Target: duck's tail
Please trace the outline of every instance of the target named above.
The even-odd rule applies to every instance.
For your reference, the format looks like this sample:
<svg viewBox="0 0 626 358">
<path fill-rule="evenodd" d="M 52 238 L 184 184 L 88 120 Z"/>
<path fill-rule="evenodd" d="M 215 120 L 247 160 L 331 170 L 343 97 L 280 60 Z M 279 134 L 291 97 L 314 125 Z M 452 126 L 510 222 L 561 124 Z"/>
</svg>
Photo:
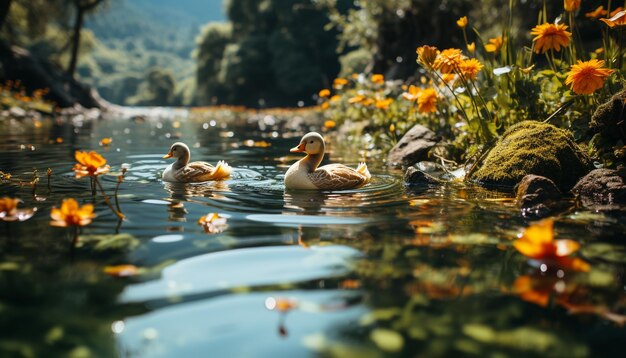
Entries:
<svg viewBox="0 0 626 358">
<path fill-rule="evenodd" d="M 370 181 L 371 177 L 371 175 L 367 167 L 367 164 L 364 162 L 360 162 L 356 170 L 359 173 L 365 176 L 366 178 L 366 183 Z"/>
<path fill-rule="evenodd" d="M 232 167 L 229 166 L 226 162 L 222 160 L 223 161 L 219 161 L 216 165 L 212 176 L 214 180 L 218 180 L 225 179 L 229 177 L 232 171 Z"/>
</svg>

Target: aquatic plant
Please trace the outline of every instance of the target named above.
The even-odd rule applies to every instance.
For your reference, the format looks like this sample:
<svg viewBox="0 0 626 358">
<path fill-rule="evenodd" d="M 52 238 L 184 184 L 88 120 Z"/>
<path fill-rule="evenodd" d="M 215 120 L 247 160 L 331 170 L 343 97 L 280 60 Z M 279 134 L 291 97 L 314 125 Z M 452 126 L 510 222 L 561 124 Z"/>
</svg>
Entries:
<svg viewBox="0 0 626 358">
<path fill-rule="evenodd" d="M 96 186 L 100 189 L 105 202 L 111 210 L 119 219 L 123 219 L 124 217 L 119 208 L 119 204 L 117 204 L 117 210 L 112 206 L 108 197 L 105 192 L 103 187 L 98 178 L 101 175 L 108 173 L 110 170 L 110 166 L 106 164 L 107 161 L 101 155 L 94 151 L 89 152 L 75 151 L 75 158 L 77 162 L 72 169 L 75 173 L 76 178 L 79 179 L 85 177 L 89 177 L 91 181 L 92 196 L 96 196 Z M 118 184 L 116 190 L 116 198 L 121 181 L 118 177 Z"/>
<path fill-rule="evenodd" d="M 207 234 L 215 234 L 223 232 L 227 227 L 227 218 L 223 217 L 216 213 L 211 213 L 201 217 L 197 222 L 204 230 Z"/>
</svg>

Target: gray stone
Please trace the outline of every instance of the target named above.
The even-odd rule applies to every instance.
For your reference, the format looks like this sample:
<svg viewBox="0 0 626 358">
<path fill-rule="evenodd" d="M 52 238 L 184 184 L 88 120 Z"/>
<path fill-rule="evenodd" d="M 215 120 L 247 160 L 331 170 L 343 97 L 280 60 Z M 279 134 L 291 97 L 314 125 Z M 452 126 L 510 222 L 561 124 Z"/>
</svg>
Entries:
<svg viewBox="0 0 626 358">
<path fill-rule="evenodd" d="M 439 139 L 435 133 L 429 129 L 421 125 L 414 125 L 404 136 L 390 151 L 387 160 L 388 165 L 399 167 L 400 166 L 408 167 L 420 161 L 427 159 L 428 153 L 439 141 Z"/>
<path fill-rule="evenodd" d="M 543 176 L 533 175 L 526 175 L 515 188 L 516 194 L 517 204 L 521 211 L 523 217 L 543 217 L 547 216 L 555 209 L 559 206 L 559 200 L 562 196 L 560 191 L 552 180 Z"/>
<path fill-rule="evenodd" d="M 600 210 L 611 210 L 620 209 L 620 206 L 626 205 L 626 180 L 623 174 L 615 170 L 607 169 L 595 169 L 585 176 L 575 185 L 571 191 L 573 194 L 578 196 L 583 206 Z"/>
</svg>

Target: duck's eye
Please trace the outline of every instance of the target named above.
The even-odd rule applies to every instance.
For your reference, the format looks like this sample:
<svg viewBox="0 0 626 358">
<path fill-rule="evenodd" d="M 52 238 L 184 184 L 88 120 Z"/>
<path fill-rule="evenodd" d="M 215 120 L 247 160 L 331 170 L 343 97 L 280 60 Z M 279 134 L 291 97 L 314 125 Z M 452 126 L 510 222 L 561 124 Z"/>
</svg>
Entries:
<svg viewBox="0 0 626 358">
<path fill-rule="evenodd" d="M 176 148 L 173 148 L 172 151 L 176 151 Z"/>
<path fill-rule="evenodd" d="M 314 141 L 311 140 L 309 143 L 312 144 Z"/>
</svg>

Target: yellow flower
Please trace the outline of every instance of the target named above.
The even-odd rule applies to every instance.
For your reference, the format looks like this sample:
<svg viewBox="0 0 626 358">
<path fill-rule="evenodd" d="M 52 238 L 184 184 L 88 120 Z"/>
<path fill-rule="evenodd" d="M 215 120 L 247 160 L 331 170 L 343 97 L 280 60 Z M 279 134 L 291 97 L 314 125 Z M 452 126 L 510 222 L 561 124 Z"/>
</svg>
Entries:
<svg viewBox="0 0 626 358">
<path fill-rule="evenodd" d="M 402 95 L 403 98 L 409 101 L 416 101 L 418 97 L 417 96 L 420 91 L 422 89 L 414 85 L 410 85 L 406 93 L 405 91 Z"/>
<path fill-rule="evenodd" d="M 564 0 L 564 10 L 570 12 L 574 12 L 578 10 L 579 9 L 581 4 L 581 0 Z"/>
<path fill-rule="evenodd" d="M 211 234 L 221 233 L 223 231 L 227 228 L 227 219 L 223 217 L 216 213 L 212 213 L 201 217 L 198 221 L 198 225 L 202 226 L 205 232 Z"/>
<path fill-rule="evenodd" d="M 565 82 L 566 85 L 570 85 L 573 91 L 578 94 L 590 94 L 603 87 L 605 80 L 615 71 L 604 67 L 604 61 L 593 59 L 585 62 L 579 60 L 576 65 L 572 65 Z"/>
<path fill-rule="evenodd" d="M 363 101 L 367 98 L 363 95 L 359 94 L 355 96 L 350 98 L 348 101 L 348 103 L 352 104 L 364 102 Z"/>
<path fill-rule="evenodd" d="M 336 126 L 336 122 L 332 120 L 326 120 L 324 123 L 324 127 L 327 129 L 331 129 L 335 127 Z"/>
<path fill-rule="evenodd" d="M 418 56 L 417 62 L 427 69 L 433 69 L 434 62 L 439 54 L 439 50 L 436 47 L 425 45 L 417 48 L 416 52 Z"/>
<path fill-rule="evenodd" d="M 456 21 L 457 26 L 461 28 L 465 28 L 467 26 L 468 22 L 467 16 L 464 16 L 460 18 Z"/>
<path fill-rule="evenodd" d="M 598 19 L 606 15 L 607 15 L 607 10 L 605 10 L 603 6 L 598 6 L 594 11 L 586 13 L 585 15 L 587 18 Z"/>
<path fill-rule="evenodd" d="M 75 199 L 71 198 L 67 199 L 64 199 L 60 208 L 52 208 L 50 215 L 52 219 L 50 225 L 59 227 L 80 226 L 88 225 L 96 216 L 93 212 L 93 205 L 87 204 L 81 207 Z"/>
<path fill-rule="evenodd" d="M 467 44 L 467 48 L 468 52 L 473 53 L 475 52 L 475 48 L 476 48 L 475 42 L 471 42 L 473 43 Z"/>
<path fill-rule="evenodd" d="M 452 73 L 442 74 L 442 79 L 445 83 L 449 83 L 455 80 L 456 76 L 456 74 Z"/>
<path fill-rule="evenodd" d="M 589 271 L 589 264 L 579 259 L 572 259 L 567 257 L 580 248 L 580 244 L 571 240 L 554 240 L 553 219 L 547 219 L 530 226 L 524 230 L 520 236 L 513 244 L 516 249 L 525 256 L 534 259 L 557 264 L 559 266 L 581 271 Z"/>
<path fill-rule="evenodd" d="M 22 202 L 20 199 L 5 197 L 0 198 L 0 220 L 7 222 L 17 221 L 21 222 L 29 219 L 33 216 L 37 209 L 36 208 L 22 209 L 18 209 L 17 206 Z"/>
<path fill-rule="evenodd" d="M 97 176 L 106 173 L 110 170 L 110 166 L 106 165 L 106 160 L 99 154 L 93 151 L 87 152 L 75 151 L 75 158 L 78 162 L 72 169 L 76 174 L 76 178 L 81 178 L 87 176 Z"/>
<path fill-rule="evenodd" d="M 322 109 L 325 110 L 329 108 L 330 106 L 329 102 L 323 102 L 321 106 Z"/>
<path fill-rule="evenodd" d="M 347 80 L 343 78 L 336 78 L 333 82 L 333 88 L 336 89 L 340 89 L 347 84 L 348 84 L 348 80 Z"/>
<path fill-rule="evenodd" d="M 331 93 L 329 89 L 323 89 L 318 92 L 319 97 L 324 98 L 329 97 Z"/>
<path fill-rule="evenodd" d="M 572 34 L 567 31 L 567 25 L 561 24 L 544 23 L 533 28 L 530 35 L 534 35 L 533 41 L 535 44 L 534 52 L 539 53 L 544 53 L 550 50 L 560 51 L 561 47 L 568 47 L 569 45 Z"/>
<path fill-rule="evenodd" d="M 383 109 L 385 110 L 389 108 L 389 106 L 393 103 L 393 99 L 392 98 L 389 98 L 385 99 L 377 99 L 375 103 L 375 107 L 379 109 Z"/>
<path fill-rule="evenodd" d="M 461 62 L 459 66 L 459 70 L 464 77 L 470 80 L 474 80 L 483 67 L 484 67 L 477 59 L 473 58 L 471 59 L 466 59 Z"/>
<path fill-rule="evenodd" d="M 384 82 L 384 76 L 381 74 L 375 74 L 371 76 L 371 81 L 376 84 L 383 84 Z"/>
<path fill-rule="evenodd" d="M 503 40 L 502 36 L 497 36 L 499 37 L 492 38 L 487 41 L 490 42 L 483 47 L 485 47 L 485 51 L 491 53 L 495 53 L 499 51 L 503 44 Z"/>
<path fill-rule="evenodd" d="M 626 26 L 626 10 L 622 11 L 618 12 L 614 15 L 608 19 L 601 19 L 599 20 L 603 22 L 612 28 L 616 27 L 621 27 Z"/>
<path fill-rule="evenodd" d="M 464 59 L 462 54 L 461 49 L 451 48 L 442 51 L 436 58 L 433 67 L 438 70 L 442 73 L 450 73 L 457 69 L 460 63 Z"/>
<path fill-rule="evenodd" d="M 418 111 L 421 113 L 431 113 L 436 111 L 436 107 L 438 99 L 436 91 L 432 88 L 428 88 L 419 92 L 418 97 Z"/>
</svg>

